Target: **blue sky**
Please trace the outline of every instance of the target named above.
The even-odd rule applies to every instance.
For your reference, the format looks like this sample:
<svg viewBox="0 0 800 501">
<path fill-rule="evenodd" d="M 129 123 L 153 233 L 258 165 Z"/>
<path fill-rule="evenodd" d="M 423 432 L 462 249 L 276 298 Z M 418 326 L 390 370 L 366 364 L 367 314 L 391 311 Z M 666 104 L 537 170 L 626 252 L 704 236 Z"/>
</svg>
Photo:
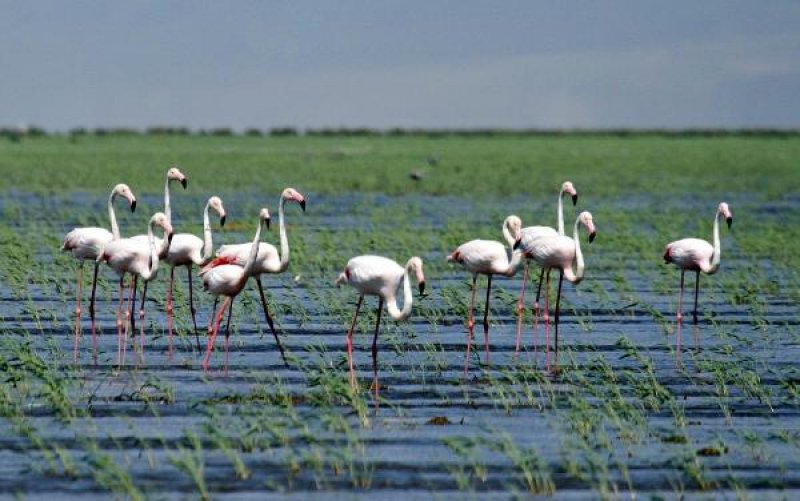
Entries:
<svg viewBox="0 0 800 501">
<path fill-rule="evenodd" d="M 64 130 L 72 127 L 182 125 L 198 128 L 228 126 L 236 128 L 285 126 L 458 127 L 800 127 L 800 2 L 792 1 L 444 1 L 123 1 L 0 1 L 0 118 L 1 125 L 32 124 Z"/>
</svg>

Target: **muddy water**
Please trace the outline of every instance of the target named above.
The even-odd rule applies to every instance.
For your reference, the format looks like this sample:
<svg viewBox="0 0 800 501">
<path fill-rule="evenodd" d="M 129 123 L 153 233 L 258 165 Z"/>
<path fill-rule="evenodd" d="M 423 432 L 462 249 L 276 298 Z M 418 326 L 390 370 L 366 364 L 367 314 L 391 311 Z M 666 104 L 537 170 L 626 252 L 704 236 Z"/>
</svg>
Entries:
<svg viewBox="0 0 800 501">
<path fill-rule="evenodd" d="M 226 374 L 223 336 L 219 336 L 210 374 L 204 375 L 189 327 L 183 269 L 178 275 L 175 352 L 169 355 L 164 306 L 165 269 L 153 285 L 147 306 L 144 363 L 130 350 L 125 367 L 117 367 L 114 276 L 104 270 L 97 308 L 101 331 L 95 363 L 85 321 L 78 368 L 72 367 L 73 264 L 45 247 L 35 254 L 55 282 L 32 281 L 24 294 L 2 283 L 4 350 L 26 342 L 59 373 L 74 414 L 67 420 L 43 392 L 31 394 L 22 409 L 26 422 L 49 448 L 71 457 L 71 471 L 51 459 L 9 418 L 0 423 L 0 484 L 4 493 L 23 492 L 34 499 L 59 494 L 102 498 L 122 484 L 103 477 L 100 456 L 116 464 L 142 493 L 179 497 L 206 489 L 216 498 L 253 498 L 319 495 L 338 499 L 371 494 L 394 498 L 465 495 L 504 498 L 515 493 L 542 492 L 569 499 L 636 494 L 660 496 L 717 494 L 792 497 L 800 490 L 800 417 L 798 413 L 798 307 L 782 293 L 788 280 L 779 264 L 759 255 L 758 278 L 778 285 L 756 303 L 735 301 L 729 288 L 751 278 L 732 278 L 752 269 L 752 258 L 741 253 L 733 236 L 723 234 L 723 268 L 717 277 L 702 277 L 700 325 L 693 327 L 688 312 L 677 353 L 674 312 L 677 302 L 678 271 L 659 264 L 662 243 L 638 214 L 655 201 L 635 196 L 608 201 L 593 211 L 599 231 L 598 241 L 586 248 L 587 279 L 576 288 L 566 283 L 562 306 L 559 377 L 548 371 L 542 327 L 535 334 L 526 312 L 522 354 L 515 356 L 516 317 L 513 309 L 522 276 L 494 280 L 490 334 L 491 366 L 485 366 L 482 325 L 478 320 L 469 374 L 463 375 L 466 333 L 464 314 L 469 295 L 467 274 L 442 262 L 445 253 L 466 236 L 499 238 L 499 222 L 505 214 L 551 214 L 551 207 L 522 199 L 474 201 L 458 198 L 358 196 L 312 197 L 307 214 L 288 206 L 289 239 L 294 248 L 290 272 L 263 280 L 292 364 L 285 368 L 263 321 L 254 288 L 251 283 L 236 305 Z M 397 325 L 384 320 L 379 343 L 380 410 L 376 412 L 370 389 L 372 377 L 370 350 L 375 301 L 368 298 L 354 345 L 360 393 L 348 395 L 344 332 L 356 300 L 353 289 L 334 289 L 331 282 L 349 256 L 374 251 L 403 260 L 413 253 L 424 257 L 430 294 L 419 301 L 409 322 Z M 63 208 L 84 199 L 78 195 L 59 200 L 20 195 L 4 199 L 0 209 L 45 208 L 54 215 L 45 219 L 32 210 L 11 225 L 24 235 L 37 230 L 50 245 L 81 219 Z M 249 240 L 251 221 L 235 215 L 255 213 L 264 202 L 255 196 L 224 197 L 234 229 L 215 235 L 217 243 Z M 634 263 L 613 233 L 621 228 L 642 235 L 653 252 Z M 174 207 L 176 228 L 203 200 L 184 196 Z M 197 289 L 202 340 L 212 301 Z M 675 202 L 692 214 L 709 212 L 699 200 Z M 756 200 L 736 207 L 739 212 L 760 210 Z M 777 220 L 784 211 L 763 210 L 759 217 Z M 142 224 L 135 216 L 120 215 L 122 225 Z M 157 206 L 159 197 L 143 197 L 139 206 Z M 479 279 L 478 299 L 484 297 L 485 279 Z"/>
</svg>

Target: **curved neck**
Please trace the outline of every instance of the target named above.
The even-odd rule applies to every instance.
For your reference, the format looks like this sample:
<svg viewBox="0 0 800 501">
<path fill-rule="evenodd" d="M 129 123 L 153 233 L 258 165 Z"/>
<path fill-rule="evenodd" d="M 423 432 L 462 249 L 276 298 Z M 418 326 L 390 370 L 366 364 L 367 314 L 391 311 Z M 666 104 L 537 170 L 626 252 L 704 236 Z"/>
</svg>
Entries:
<svg viewBox="0 0 800 501">
<path fill-rule="evenodd" d="M 164 213 L 166 216 L 167 220 L 171 225 L 172 221 L 171 218 L 170 195 L 169 187 L 170 183 L 170 179 L 171 178 L 167 177 L 165 185 L 164 198 Z"/>
<path fill-rule="evenodd" d="M 513 249 L 513 245 L 516 243 L 516 239 L 512 236 L 507 226 L 504 221 L 504 223 L 502 227 L 502 232 L 505 239 L 509 246 Z"/>
<path fill-rule="evenodd" d="M 141 277 L 146 280 L 155 275 L 159 265 L 159 252 L 157 252 L 153 226 L 155 225 L 152 222 L 148 227 L 148 233 L 147 235 L 150 249 L 149 262 L 149 273 Z M 168 240 L 165 235 L 164 242 Z"/>
<path fill-rule="evenodd" d="M 203 252 L 201 258 L 201 263 L 197 263 L 201 266 L 205 265 L 211 260 L 213 243 L 212 242 L 212 238 L 211 227 L 209 217 L 209 204 L 207 203 L 204 210 L 203 217 Z"/>
<path fill-rule="evenodd" d="M 243 275 L 245 278 L 249 276 L 252 271 L 254 267 L 259 248 L 261 228 L 264 222 L 259 219 L 259 223 L 253 240 L 251 246 L 250 252 L 244 266 Z"/>
<path fill-rule="evenodd" d="M 523 260 L 523 253 L 520 251 L 516 251 L 512 250 L 511 259 L 508 264 L 506 270 L 500 273 L 505 276 L 510 277 L 516 274 L 517 271 Z"/>
<path fill-rule="evenodd" d="M 111 227 L 111 231 L 113 236 L 113 240 L 120 240 L 120 234 L 117 222 L 115 215 L 115 211 L 113 205 L 115 199 L 117 194 L 112 191 L 108 201 L 108 209 Z"/>
<path fill-rule="evenodd" d="M 563 210 L 563 197 L 565 192 L 562 187 L 562 189 L 559 194 L 558 201 L 557 221 L 558 235 L 565 235 L 565 230 Z"/>
<path fill-rule="evenodd" d="M 387 310 L 392 319 L 396 321 L 405 320 L 409 315 L 411 311 L 413 301 L 413 297 L 410 284 L 409 272 L 410 270 L 410 263 L 408 263 L 405 268 L 403 276 L 403 306 L 402 310 L 398 309 L 396 291 L 393 290 L 391 297 L 386 297 L 387 306 Z"/>
<path fill-rule="evenodd" d="M 290 255 L 284 220 L 284 208 L 286 200 L 285 198 L 281 197 L 278 210 L 279 214 L 279 227 L 280 249 L 280 272 L 285 271 L 288 267 Z"/>
<path fill-rule="evenodd" d="M 571 265 L 563 270 L 565 278 L 572 283 L 576 284 L 583 280 L 584 272 L 584 261 L 580 246 L 579 231 L 579 219 L 576 219 L 573 231 L 573 239 L 575 247 L 575 252 L 576 270 L 573 272 Z"/>
<path fill-rule="evenodd" d="M 719 225 L 720 213 L 721 212 L 717 211 L 714 221 L 713 228 L 713 254 L 711 262 L 711 268 L 708 273 L 712 273 L 716 272 L 719 267 L 720 261 L 720 257 L 721 249 L 719 233 Z"/>
</svg>

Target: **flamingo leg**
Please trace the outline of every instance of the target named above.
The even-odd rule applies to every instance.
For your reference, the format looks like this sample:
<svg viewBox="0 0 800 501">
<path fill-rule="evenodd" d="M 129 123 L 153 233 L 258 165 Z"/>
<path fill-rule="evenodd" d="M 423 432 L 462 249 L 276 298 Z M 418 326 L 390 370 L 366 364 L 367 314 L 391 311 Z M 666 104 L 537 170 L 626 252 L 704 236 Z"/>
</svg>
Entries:
<svg viewBox="0 0 800 501">
<path fill-rule="evenodd" d="M 225 376 L 227 377 L 228 373 L 229 359 L 229 346 L 230 324 L 232 314 L 233 302 L 233 297 L 229 304 L 228 311 L 228 315 L 226 323 L 225 342 L 226 357 L 225 366 Z"/>
<path fill-rule="evenodd" d="M 474 321 L 474 316 L 473 312 L 476 288 L 477 274 L 473 275 L 471 297 L 468 321 L 468 337 L 464 370 L 464 375 L 466 379 L 469 364 L 471 347 L 472 344 Z"/>
<path fill-rule="evenodd" d="M 138 285 L 138 275 L 133 274 L 133 280 L 131 292 L 131 301 L 129 313 L 129 317 L 131 325 L 131 330 L 132 336 L 135 336 L 136 332 L 135 318 L 134 314 L 136 301 L 136 292 Z"/>
<path fill-rule="evenodd" d="M 81 328 L 80 318 L 81 314 L 81 300 L 83 276 L 84 264 L 84 260 L 81 260 L 80 266 L 78 272 L 77 302 L 76 303 L 76 317 L 74 335 L 74 362 L 77 366 L 78 356 L 78 345 Z"/>
<path fill-rule="evenodd" d="M 128 306 L 132 304 L 132 297 L 134 293 L 135 281 L 136 275 L 133 275 L 132 279 L 130 280 L 131 284 L 129 288 L 127 296 L 126 303 L 124 307 L 125 311 L 125 321 L 124 336 L 122 354 L 122 363 L 124 363 L 126 359 L 127 355 L 127 343 L 128 339 L 129 327 L 133 320 L 131 314 L 132 306 L 130 310 Z"/>
<path fill-rule="evenodd" d="M 554 355 L 554 373 L 557 374 L 558 372 L 558 350 L 560 311 L 560 303 L 563 280 L 563 269 L 559 271 L 559 280 L 557 296 L 556 300 L 555 313 L 555 325 L 554 342 L 555 346 Z"/>
<path fill-rule="evenodd" d="M 525 289 L 529 271 L 529 264 L 526 259 L 523 275 L 520 295 L 517 304 L 517 331 L 515 351 L 515 356 L 519 356 L 523 314 Z"/>
<path fill-rule="evenodd" d="M 534 363 L 538 365 L 538 339 L 539 305 L 539 301 L 544 280 L 544 268 L 541 268 L 537 289 L 536 297 L 534 302 L 533 313 L 534 318 L 533 329 L 534 357 Z"/>
<path fill-rule="evenodd" d="M 143 363 L 144 360 L 144 342 L 145 308 L 145 304 L 147 293 L 148 285 L 149 281 L 144 281 L 143 286 L 143 290 L 139 315 L 140 315 L 140 358 Z"/>
<path fill-rule="evenodd" d="M 285 352 L 276 331 L 274 327 L 273 320 L 269 313 L 265 296 L 260 276 L 254 278 L 257 283 L 261 301 L 265 317 L 268 324 L 275 339 L 277 346 L 278 347 L 285 365 L 288 367 L 288 363 L 285 357 Z"/>
<path fill-rule="evenodd" d="M 488 320 L 489 310 L 491 285 L 492 279 L 492 274 L 487 275 L 488 279 L 487 285 L 485 309 L 483 323 L 484 330 L 485 352 L 485 358 L 487 368 L 490 364 L 489 355 L 489 324 Z"/>
<path fill-rule="evenodd" d="M 543 316 L 545 324 L 545 346 L 546 344 L 545 364 L 549 371 L 550 363 L 550 329 L 549 306 L 550 269 L 548 268 L 546 273 L 545 282 L 545 296 L 544 300 L 545 302 Z"/>
<path fill-rule="evenodd" d="M 196 319 L 196 309 L 193 303 L 193 296 L 192 273 L 192 267 L 190 264 L 187 268 L 189 296 L 190 310 L 192 317 L 193 326 L 196 339 L 196 345 L 199 352 L 201 348 L 200 345 Z"/>
<path fill-rule="evenodd" d="M 218 333 L 221 320 L 231 298 L 227 297 L 220 308 L 215 320 L 212 317 L 212 325 L 215 325 L 212 331 L 208 341 L 206 353 L 202 365 L 204 372 L 207 372 L 211 354 L 212 353 L 216 337 Z"/>
<path fill-rule="evenodd" d="M 170 266 L 170 274 L 167 295 L 167 304 L 166 309 L 167 315 L 168 337 L 168 356 L 170 359 L 173 349 L 173 296 L 174 276 L 175 266 Z"/>
<path fill-rule="evenodd" d="M 213 330 L 213 325 L 214 317 L 216 312 L 218 301 L 218 296 L 215 296 L 214 301 L 214 303 L 212 309 L 212 313 L 210 317 L 209 318 L 208 333 L 209 337 L 212 334 Z"/>
<path fill-rule="evenodd" d="M 91 321 L 93 352 L 93 358 L 96 365 L 97 362 L 97 347 L 96 332 L 95 309 L 95 303 L 97 280 L 99 268 L 99 264 L 96 260 L 94 267 L 93 279 L 92 284 L 92 289 L 89 308 Z"/>
<path fill-rule="evenodd" d="M 354 314 L 352 319 L 351 326 L 346 336 L 346 342 L 349 366 L 350 381 L 351 387 L 355 388 L 355 377 L 353 361 L 353 345 L 352 338 L 360 308 L 364 297 L 362 293 L 359 297 Z"/>
<path fill-rule="evenodd" d="M 694 299 L 693 321 L 695 325 L 698 323 L 698 297 L 699 293 L 700 273 L 699 269 L 696 273 L 695 294 Z"/>
<path fill-rule="evenodd" d="M 680 359 L 681 345 L 681 336 L 682 314 L 682 298 L 684 287 L 684 279 L 685 271 L 681 269 L 681 275 L 679 297 L 677 313 L 676 342 L 676 354 L 679 360 Z"/>
<path fill-rule="evenodd" d="M 122 338 L 123 334 L 122 321 L 122 309 L 123 305 L 124 283 L 124 275 L 121 275 L 119 281 L 119 305 L 117 310 L 116 321 L 118 333 L 118 365 L 121 365 L 122 357 L 122 347 L 123 343 Z"/>
<path fill-rule="evenodd" d="M 379 301 L 377 312 L 377 317 L 373 339 L 372 346 L 373 374 L 373 383 L 375 398 L 375 408 L 378 409 L 379 403 L 378 367 L 377 366 L 377 341 L 384 302 L 382 296 Z"/>
</svg>

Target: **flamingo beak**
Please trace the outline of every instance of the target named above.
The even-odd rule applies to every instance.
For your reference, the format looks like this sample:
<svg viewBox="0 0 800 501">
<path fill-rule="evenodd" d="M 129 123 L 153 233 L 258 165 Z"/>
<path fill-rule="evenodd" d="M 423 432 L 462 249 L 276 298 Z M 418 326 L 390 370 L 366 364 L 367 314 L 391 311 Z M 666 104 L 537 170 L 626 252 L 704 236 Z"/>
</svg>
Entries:
<svg viewBox="0 0 800 501">
<path fill-rule="evenodd" d="M 270 219 L 268 218 L 269 219 L 265 219 L 265 224 L 268 231 L 270 228 Z"/>
<path fill-rule="evenodd" d="M 188 178 L 185 177 L 180 181 L 183 188 L 186 189 L 188 184 Z"/>
<path fill-rule="evenodd" d="M 577 204 L 578 198 L 578 194 L 576 193 L 577 194 L 573 194 L 572 197 L 573 206 L 575 206 Z"/>
<path fill-rule="evenodd" d="M 299 202 L 299 203 L 304 213 L 306 210 L 306 203 L 305 199 L 304 199 Z"/>
<path fill-rule="evenodd" d="M 153 260 L 151 255 L 149 258 L 148 265 L 148 269 L 151 270 L 152 270 L 153 264 Z"/>
<path fill-rule="evenodd" d="M 588 240 L 590 244 L 593 242 L 596 236 L 596 231 L 595 233 L 594 231 L 590 233 L 589 236 Z"/>
<path fill-rule="evenodd" d="M 168 243 L 171 244 L 174 235 L 175 234 L 171 232 L 167 235 Z"/>
<path fill-rule="evenodd" d="M 513 247 L 512 248 L 513 250 L 517 250 L 520 247 L 521 243 L 521 238 L 518 238 L 514 243 Z"/>
<path fill-rule="evenodd" d="M 130 205 L 131 212 L 135 212 L 136 206 L 136 200 L 133 200 Z"/>
<path fill-rule="evenodd" d="M 727 217 L 726 220 L 727 225 L 729 229 L 730 229 L 732 225 L 733 219 L 732 217 Z"/>
<path fill-rule="evenodd" d="M 422 296 L 424 295 L 425 285 L 425 281 L 421 281 L 418 285 L 419 289 L 419 295 Z"/>
<path fill-rule="evenodd" d="M 220 218 L 220 226 L 222 226 L 224 227 L 226 219 L 226 215 L 222 215 Z"/>
</svg>

